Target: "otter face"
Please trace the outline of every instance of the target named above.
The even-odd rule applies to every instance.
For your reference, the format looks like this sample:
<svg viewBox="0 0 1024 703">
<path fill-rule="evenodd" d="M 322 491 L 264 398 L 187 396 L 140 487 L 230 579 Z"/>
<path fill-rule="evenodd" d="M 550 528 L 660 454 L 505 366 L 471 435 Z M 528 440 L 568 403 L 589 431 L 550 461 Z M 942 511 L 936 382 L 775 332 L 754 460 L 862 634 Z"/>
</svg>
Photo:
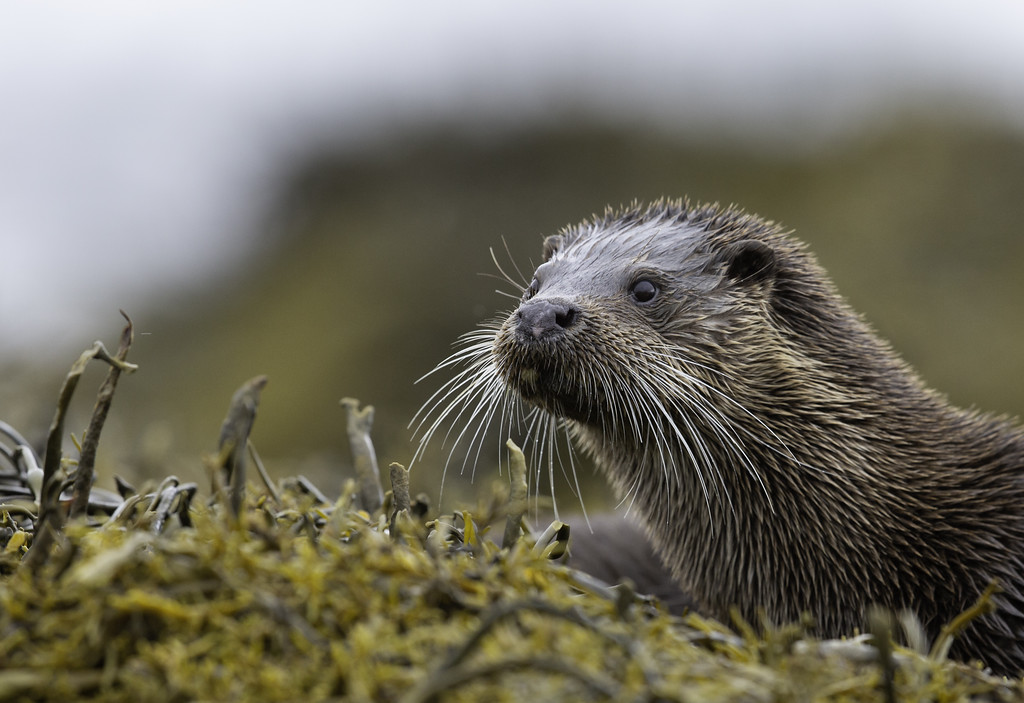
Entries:
<svg viewBox="0 0 1024 703">
<path fill-rule="evenodd" d="M 494 359 L 501 376 L 524 400 L 557 416 L 594 426 L 624 421 L 625 406 L 637 399 L 630 389 L 634 382 L 664 376 L 671 348 L 706 345 L 710 334 L 727 334 L 729 311 L 736 309 L 737 289 L 746 297 L 750 289 L 771 279 L 776 264 L 772 248 L 757 240 L 742 240 L 708 248 L 706 232 L 687 224 L 644 223 L 633 227 L 575 232 L 548 238 L 544 246 L 545 261 L 539 266 L 517 309 L 508 316 L 494 340 Z"/>
<path fill-rule="evenodd" d="M 464 367 L 430 398 L 419 413 L 420 453 L 437 431 L 449 426 L 448 435 L 479 453 L 491 428 L 505 437 L 524 430 L 538 455 L 552 451 L 553 437 L 564 429 L 577 445 L 592 456 L 623 497 L 643 486 L 652 504 L 665 505 L 664 496 L 703 495 L 710 516 L 712 496 L 729 496 L 722 473 L 739 471 L 760 485 L 759 468 L 746 439 L 763 431 L 758 397 L 774 402 L 774 392 L 743 393 L 761 383 L 786 376 L 776 372 L 772 325 L 760 323 L 784 310 L 792 283 L 791 260 L 800 253 L 769 223 L 732 210 L 723 212 L 714 207 L 692 209 L 680 202 L 661 202 L 645 210 L 608 211 L 605 216 L 569 229 L 544 241 L 544 258 L 517 307 L 502 321 L 488 323 L 462 337 L 460 348 L 434 370 Z M 769 429 L 766 444 L 779 444 Z"/>
</svg>

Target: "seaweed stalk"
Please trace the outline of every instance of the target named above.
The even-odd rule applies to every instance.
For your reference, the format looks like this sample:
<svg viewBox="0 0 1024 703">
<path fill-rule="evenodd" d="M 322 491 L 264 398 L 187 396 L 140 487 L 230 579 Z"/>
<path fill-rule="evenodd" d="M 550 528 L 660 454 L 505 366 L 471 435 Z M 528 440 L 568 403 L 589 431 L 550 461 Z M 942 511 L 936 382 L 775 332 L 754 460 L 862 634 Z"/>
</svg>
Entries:
<svg viewBox="0 0 1024 703">
<path fill-rule="evenodd" d="M 399 540 L 399 522 L 403 520 L 409 520 L 411 502 L 409 488 L 409 470 L 397 462 L 392 462 L 389 467 L 392 490 L 392 509 L 389 524 L 390 532 L 393 539 Z"/>
<path fill-rule="evenodd" d="M 389 467 L 395 513 L 409 510 L 411 502 L 409 488 L 409 470 L 399 463 L 393 462 Z"/>
<path fill-rule="evenodd" d="M 248 439 L 253 426 L 260 398 L 260 393 L 268 381 L 267 376 L 260 375 L 245 382 L 234 394 L 227 414 L 222 424 L 218 443 L 220 466 L 222 470 L 223 484 L 228 490 L 232 513 L 237 519 L 240 515 L 246 486 L 245 458 Z"/>
<path fill-rule="evenodd" d="M 1001 588 L 996 580 L 992 580 L 973 605 L 957 616 L 950 622 L 944 625 L 930 652 L 930 657 L 938 661 L 945 660 L 948 656 L 951 647 L 956 636 L 960 634 L 974 619 L 993 612 L 997 609 L 992 597 L 1001 591 Z"/>
<path fill-rule="evenodd" d="M 340 400 L 340 404 L 345 408 L 347 415 L 347 431 L 359 486 L 359 495 L 364 510 L 373 513 L 382 507 L 384 498 L 376 455 L 370 435 L 373 423 L 374 407 L 370 404 L 359 410 L 359 400 L 347 397 Z"/>
<path fill-rule="evenodd" d="M 111 364 L 109 371 L 98 393 L 92 416 L 84 438 L 78 466 L 73 486 L 73 496 L 70 508 L 70 518 L 84 514 L 88 507 L 91 486 L 93 482 L 95 461 L 100 435 L 108 413 L 116 386 L 122 370 L 134 371 L 136 367 Z M 118 349 L 114 356 L 114 360 L 124 363 L 133 340 L 133 322 L 122 309 L 121 312 L 127 323 L 122 332 Z"/>
<path fill-rule="evenodd" d="M 51 547 L 65 520 L 65 515 L 59 504 L 60 495 L 64 480 L 59 473 L 62 456 L 62 445 L 66 415 L 77 385 L 89 362 L 96 358 L 118 367 L 123 371 L 135 371 L 136 366 L 111 356 L 101 341 L 96 341 L 91 348 L 83 352 L 72 366 L 62 386 L 54 416 L 49 429 L 45 450 L 40 501 L 40 513 L 33 540 L 33 545 L 25 559 L 28 568 L 35 568 L 44 563 Z"/>
<path fill-rule="evenodd" d="M 265 486 L 268 490 L 272 498 L 278 506 L 282 505 L 282 501 L 280 493 L 269 475 L 253 443 L 248 440 L 247 447 L 250 456 Z"/>
<path fill-rule="evenodd" d="M 868 624 L 872 637 L 872 641 L 877 651 L 881 674 L 880 686 L 886 703 L 896 703 L 895 675 L 896 667 L 893 655 L 893 645 L 892 634 L 894 619 L 891 613 L 886 609 L 876 606 L 869 609 L 868 614 Z"/>
<path fill-rule="evenodd" d="M 528 485 L 526 479 L 526 463 L 522 450 L 510 439 L 505 443 L 510 453 L 509 469 L 511 489 L 508 501 L 508 512 L 502 546 L 508 549 L 515 544 L 521 533 L 521 525 L 528 506 Z"/>
</svg>

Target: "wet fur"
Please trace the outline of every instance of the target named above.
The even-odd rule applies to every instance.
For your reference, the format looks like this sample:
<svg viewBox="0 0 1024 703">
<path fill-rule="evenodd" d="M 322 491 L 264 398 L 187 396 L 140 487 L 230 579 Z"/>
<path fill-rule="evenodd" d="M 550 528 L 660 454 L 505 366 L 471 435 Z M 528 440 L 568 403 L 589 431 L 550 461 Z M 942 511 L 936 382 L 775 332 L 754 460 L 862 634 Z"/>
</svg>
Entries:
<svg viewBox="0 0 1024 703">
<path fill-rule="evenodd" d="M 424 444 L 443 425 L 478 445 L 492 424 L 505 432 L 521 422 L 554 462 L 554 433 L 563 426 L 603 471 L 623 501 L 634 506 L 660 556 L 704 612 L 725 620 L 732 605 L 753 622 L 760 607 L 774 623 L 794 621 L 809 610 L 823 636 L 841 636 L 861 627 L 869 604 L 914 611 L 930 635 L 970 605 L 993 578 L 1000 583 L 999 611 L 974 623 L 954 644 L 953 656 L 979 659 L 1000 673 L 1015 674 L 1024 667 L 1024 433 L 1005 419 L 956 408 L 926 386 L 844 302 L 814 258 L 776 225 L 732 209 L 663 201 L 604 214 L 547 239 L 542 262 L 519 307 L 501 324 L 474 333 L 447 365 L 468 365 L 426 405 Z M 549 335 L 524 331 L 523 312 L 547 303 L 572 311 L 571 324 Z M 658 287 L 653 301 L 641 303 L 630 295 L 630 286 L 643 277 Z"/>
</svg>

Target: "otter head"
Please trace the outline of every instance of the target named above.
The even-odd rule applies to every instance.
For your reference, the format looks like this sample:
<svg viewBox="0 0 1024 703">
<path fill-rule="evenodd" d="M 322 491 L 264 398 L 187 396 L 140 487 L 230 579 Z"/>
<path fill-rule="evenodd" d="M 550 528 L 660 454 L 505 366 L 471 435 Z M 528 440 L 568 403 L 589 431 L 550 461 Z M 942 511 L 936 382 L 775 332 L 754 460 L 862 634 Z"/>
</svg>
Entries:
<svg viewBox="0 0 1024 703">
<path fill-rule="evenodd" d="M 656 421 L 663 412 L 672 417 L 680 411 L 681 401 L 707 394 L 702 384 L 718 385 L 718 379 L 708 377 L 732 365 L 722 350 L 739 349 L 737 337 L 751 332 L 754 317 L 768 314 L 779 261 L 776 250 L 750 227 L 716 227 L 714 220 L 700 219 L 683 207 L 612 214 L 545 239 L 544 256 L 517 309 L 506 319 L 494 341 L 494 360 L 504 382 L 526 401 L 556 416 L 608 432 L 625 430 L 641 439 L 640 415 Z"/>
</svg>

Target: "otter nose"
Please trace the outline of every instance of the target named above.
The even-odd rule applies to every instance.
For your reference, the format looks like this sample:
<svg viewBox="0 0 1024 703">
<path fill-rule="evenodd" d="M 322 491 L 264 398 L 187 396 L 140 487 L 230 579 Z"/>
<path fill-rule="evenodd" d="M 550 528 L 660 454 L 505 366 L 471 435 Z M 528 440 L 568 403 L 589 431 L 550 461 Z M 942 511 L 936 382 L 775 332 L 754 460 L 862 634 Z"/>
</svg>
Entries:
<svg viewBox="0 0 1024 703">
<path fill-rule="evenodd" d="M 518 310 L 519 321 L 518 326 L 520 331 L 538 340 L 557 335 L 572 327 L 576 323 L 578 316 L 578 309 L 566 301 L 557 299 L 535 299 L 523 303 Z"/>
</svg>

